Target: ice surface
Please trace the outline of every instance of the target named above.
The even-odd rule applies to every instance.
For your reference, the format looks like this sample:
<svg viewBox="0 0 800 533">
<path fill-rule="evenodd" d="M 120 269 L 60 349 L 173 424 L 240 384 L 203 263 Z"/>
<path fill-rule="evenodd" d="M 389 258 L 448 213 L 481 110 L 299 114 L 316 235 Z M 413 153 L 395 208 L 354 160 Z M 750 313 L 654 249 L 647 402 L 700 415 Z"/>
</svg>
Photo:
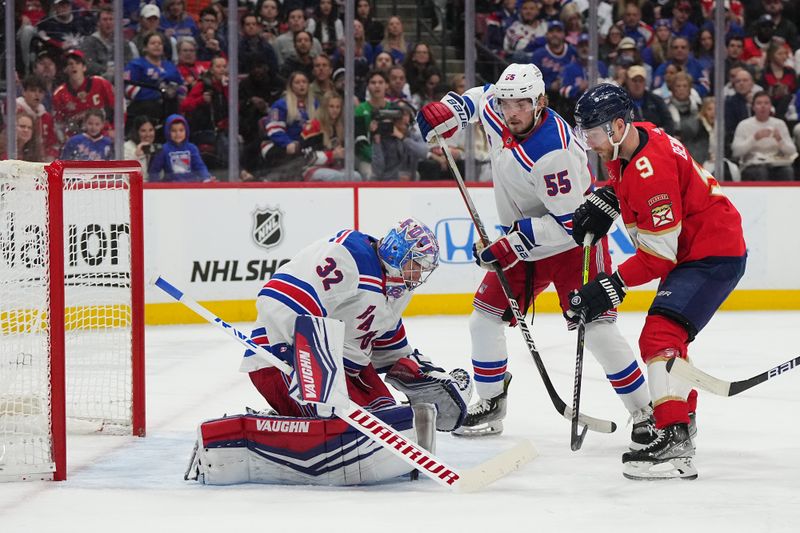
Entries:
<svg viewBox="0 0 800 533">
<path fill-rule="evenodd" d="M 518 330 L 508 330 L 510 369 L 514 374 L 504 436 L 469 441 L 439 434 L 437 454 L 455 466 L 468 467 L 484 460 L 522 436 L 533 439 L 540 456 L 522 469 L 477 494 L 455 495 L 426 480 L 356 488 L 293 487 L 254 485 L 211 487 L 181 480 L 200 420 L 243 411 L 245 406 L 263 408 L 263 402 L 239 368 L 239 346 L 210 325 L 147 328 L 147 438 L 74 436 L 68 442 L 68 482 L 0 483 L 0 532 L 75 532 L 86 533 L 236 531 L 290 532 L 307 530 L 331 532 L 390 531 L 440 532 L 595 531 L 650 533 L 800 531 L 800 369 L 730 399 L 700 393 L 696 465 L 701 476 L 695 481 L 637 482 L 622 478 L 620 457 L 628 442 L 627 414 L 589 353 L 584 368 L 582 410 L 591 415 L 615 420 L 620 427 L 614 435 L 589 434 L 580 452 L 569 451 L 569 423 L 553 409 Z M 694 363 L 709 373 L 731 380 L 747 378 L 798 355 L 799 312 L 720 313 L 690 348 Z M 469 368 L 469 338 L 466 317 L 407 318 L 406 329 L 412 342 L 442 366 Z M 575 339 L 558 315 L 537 315 L 531 330 L 551 376 L 564 401 L 571 405 Z M 645 315 L 630 313 L 621 315 L 620 327 L 634 346 Z"/>
</svg>

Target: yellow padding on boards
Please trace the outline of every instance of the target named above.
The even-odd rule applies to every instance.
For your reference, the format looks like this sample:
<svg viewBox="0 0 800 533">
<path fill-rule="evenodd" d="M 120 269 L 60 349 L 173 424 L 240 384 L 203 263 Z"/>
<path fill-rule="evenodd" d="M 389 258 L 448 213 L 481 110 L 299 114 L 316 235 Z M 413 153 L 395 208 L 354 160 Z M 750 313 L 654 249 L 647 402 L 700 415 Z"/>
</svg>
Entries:
<svg viewBox="0 0 800 533">
<path fill-rule="evenodd" d="M 800 290 L 738 290 L 733 293 L 723 305 L 722 309 L 728 311 L 759 311 L 800 310 Z M 472 312 L 472 294 L 449 294 L 443 295 L 419 294 L 414 297 L 403 316 L 434 315 L 466 315 Z M 146 303 L 146 325 L 156 325 L 201 323 L 206 322 L 180 303 Z M 228 300 L 200 302 L 218 316 L 229 322 L 253 322 L 256 318 L 255 300 Z M 655 291 L 634 291 L 629 293 L 619 311 L 647 311 L 655 295 Z M 561 313 L 556 292 L 545 292 L 537 298 L 536 312 Z"/>
<path fill-rule="evenodd" d="M 116 304 L 114 305 L 92 306 L 81 306 L 67 307 L 65 311 L 65 330 L 70 331 L 74 330 L 125 327 L 130 326 L 131 318 L 130 306 L 126 305 Z M 48 315 L 46 311 L 35 309 L 20 309 L 0 312 L 0 333 L 7 335 L 27 333 L 38 333 L 44 331 L 48 324 Z"/>
</svg>

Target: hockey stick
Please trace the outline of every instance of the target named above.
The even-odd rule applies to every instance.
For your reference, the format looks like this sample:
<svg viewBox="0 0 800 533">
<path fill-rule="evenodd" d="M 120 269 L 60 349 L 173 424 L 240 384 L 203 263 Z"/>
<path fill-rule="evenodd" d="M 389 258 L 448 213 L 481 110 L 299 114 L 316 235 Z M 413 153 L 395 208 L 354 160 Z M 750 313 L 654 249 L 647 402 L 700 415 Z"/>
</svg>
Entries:
<svg viewBox="0 0 800 533">
<path fill-rule="evenodd" d="M 499 266 L 495 266 L 495 271 L 507 300 L 542 380 L 553 404 L 557 411 L 569 421 L 572 417 L 572 410 L 560 397 L 550 379 L 540 355 L 537 350 L 530 331 L 526 323 L 506 277 L 502 270 Z M 488 246 L 490 242 L 484 226 L 472 201 L 460 172 L 447 146 L 442 138 L 437 135 L 437 141 L 448 161 L 451 170 L 456 180 L 459 190 L 484 246 Z M 595 418 L 585 415 L 579 415 L 579 421 L 594 432 L 611 433 L 617 429 L 614 422 Z"/>
<path fill-rule="evenodd" d="M 667 362 L 666 368 L 668 372 L 694 384 L 702 389 L 721 396 L 733 396 L 800 366 L 800 356 L 797 357 L 750 378 L 745 380 L 729 382 L 712 376 L 704 372 L 682 358 L 674 358 Z"/>
<path fill-rule="evenodd" d="M 482 488 L 516 470 L 536 457 L 537 453 L 530 441 L 526 439 L 516 445 L 512 448 L 473 468 L 459 471 L 396 432 L 393 428 L 359 406 L 349 402 L 345 409 L 334 414 L 376 443 L 441 485 L 459 492 L 471 492 Z M 244 334 L 214 314 L 159 275 L 152 283 L 177 301 L 183 304 L 210 323 L 224 331 L 246 347 L 254 351 L 283 373 L 289 375 L 293 370 L 291 366 L 271 353 Z"/>
<path fill-rule="evenodd" d="M 577 345 L 573 395 L 572 416 L 570 445 L 573 452 L 581 448 L 589 426 L 584 426 L 583 431 L 578 434 L 580 396 L 581 392 L 582 372 L 585 343 L 586 313 L 585 309 L 580 312 L 577 330 Z M 591 243 L 593 235 L 588 232 L 584 237 L 583 248 L 582 285 L 587 285 L 589 276 Z"/>
</svg>

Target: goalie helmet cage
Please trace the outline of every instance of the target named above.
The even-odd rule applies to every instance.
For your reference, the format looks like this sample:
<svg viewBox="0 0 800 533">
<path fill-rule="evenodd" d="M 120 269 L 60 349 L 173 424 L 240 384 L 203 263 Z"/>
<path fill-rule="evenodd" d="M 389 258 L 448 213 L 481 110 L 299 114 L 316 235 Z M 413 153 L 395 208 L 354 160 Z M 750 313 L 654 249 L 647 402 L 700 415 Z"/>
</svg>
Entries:
<svg viewBox="0 0 800 533">
<path fill-rule="evenodd" d="M 70 432 L 145 435 L 144 358 L 144 305 L 142 176 L 138 162 L 93 162 L 59 161 L 49 164 L 0 160 L 0 480 L 66 480 L 66 436 L 68 424 Z"/>
</svg>

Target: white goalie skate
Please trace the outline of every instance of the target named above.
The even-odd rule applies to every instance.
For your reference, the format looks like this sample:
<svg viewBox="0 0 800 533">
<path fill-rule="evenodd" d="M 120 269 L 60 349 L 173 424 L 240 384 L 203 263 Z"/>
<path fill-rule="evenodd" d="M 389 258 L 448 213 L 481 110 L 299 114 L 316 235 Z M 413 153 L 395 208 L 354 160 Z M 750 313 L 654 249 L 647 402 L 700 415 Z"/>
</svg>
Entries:
<svg viewBox="0 0 800 533">
<path fill-rule="evenodd" d="M 506 372 L 503 384 L 503 392 L 497 396 L 487 399 L 482 399 L 468 408 L 468 413 L 462 425 L 451 433 L 461 437 L 476 437 L 494 435 L 500 435 L 503 431 L 503 420 L 506 414 L 507 394 L 508 389 L 512 376 L 510 372 Z"/>
</svg>

